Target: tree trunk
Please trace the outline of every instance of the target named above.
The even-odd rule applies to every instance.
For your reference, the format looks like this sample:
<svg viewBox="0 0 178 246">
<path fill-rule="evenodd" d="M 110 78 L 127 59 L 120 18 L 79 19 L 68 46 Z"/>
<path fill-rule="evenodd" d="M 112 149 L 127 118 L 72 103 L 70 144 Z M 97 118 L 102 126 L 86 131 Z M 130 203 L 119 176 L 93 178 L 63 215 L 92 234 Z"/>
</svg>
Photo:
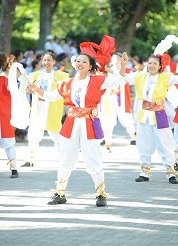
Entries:
<svg viewBox="0 0 178 246">
<path fill-rule="evenodd" d="M 111 32 L 114 37 L 115 37 L 116 41 L 116 49 L 121 52 L 125 51 L 129 53 L 130 53 L 131 49 L 132 49 L 133 41 L 135 36 L 136 24 L 139 23 L 147 11 L 147 0 L 142 0 L 136 1 L 135 2 L 129 5 L 125 3 L 120 9 L 117 8 L 118 2 L 113 0 L 110 0 L 111 12 L 112 19 L 111 22 Z"/>
<path fill-rule="evenodd" d="M 5 52 L 8 54 L 10 54 L 11 46 L 11 39 L 13 27 L 13 22 L 15 10 L 16 5 L 18 4 L 18 0 L 2 0 L 2 5 L 0 19 L 0 50 Z"/>
<path fill-rule="evenodd" d="M 51 34 L 52 28 L 52 18 L 55 11 L 60 0 L 40 0 L 40 27 L 39 44 L 39 49 L 43 50 L 44 48 L 44 44 L 46 40 L 46 36 Z"/>
</svg>

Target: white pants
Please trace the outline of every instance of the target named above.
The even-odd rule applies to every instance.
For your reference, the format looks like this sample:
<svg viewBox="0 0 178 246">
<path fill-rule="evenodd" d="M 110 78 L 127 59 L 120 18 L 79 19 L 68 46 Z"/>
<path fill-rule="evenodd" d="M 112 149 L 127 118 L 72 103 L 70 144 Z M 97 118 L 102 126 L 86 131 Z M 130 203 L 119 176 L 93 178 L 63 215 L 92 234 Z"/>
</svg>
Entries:
<svg viewBox="0 0 178 246">
<path fill-rule="evenodd" d="M 175 113 L 175 109 L 169 101 L 165 99 L 164 104 L 165 109 L 167 114 L 168 120 L 172 130 L 173 129 L 174 129 L 175 124 L 173 120 L 174 120 Z"/>
<path fill-rule="evenodd" d="M 121 125 L 125 128 L 128 135 L 131 140 L 135 140 L 135 132 L 136 132 L 135 128 L 134 119 L 132 113 L 129 113 L 125 112 L 125 107 L 121 106 L 118 106 L 117 97 L 117 95 L 110 95 L 107 97 L 103 97 L 101 110 L 100 115 L 101 122 L 104 133 L 104 139 L 107 145 L 111 145 L 112 144 L 112 140 L 113 132 L 114 128 L 117 123 L 117 119 Z"/>
<path fill-rule="evenodd" d="M 15 137 L 11 138 L 0 138 L 0 146 L 5 149 L 6 154 L 8 159 L 11 163 L 10 164 L 11 170 L 17 170 L 16 157 L 15 142 Z"/>
<path fill-rule="evenodd" d="M 136 144 L 139 152 L 140 158 L 140 162 L 141 166 L 148 167 L 150 167 L 151 163 L 151 157 L 152 155 L 155 151 L 157 148 L 158 153 L 162 158 L 162 163 L 166 170 L 170 167 L 174 167 L 174 143 L 173 136 L 170 126 L 169 128 L 157 129 L 157 125 L 150 125 L 147 123 L 145 124 L 137 122 L 137 127 Z M 141 172 L 140 175 L 145 177 L 149 177 L 150 176 L 143 172 Z M 169 178 L 176 175 L 171 175 L 167 177 Z"/>
<path fill-rule="evenodd" d="M 111 145 L 112 143 L 113 131 L 116 124 L 114 122 L 118 123 L 117 122 L 117 117 L 119 122 L 123 127 L 124 127 L 130 139 L 131 140 L 135 140 L 135 131 L 136 133 L 133 117 L 131 113 L 129 113 L 123 112 L 123 111 L 119 109 L 119 107 L 118 106 L 117 113 L 115 116 L 116 117 L 114 121 L 109 123 L 110 122 L 105 121 L 104 123 L 101 123 L 105 126 L 103 127 L 104 133 L 104 139 L 106 143 L 106 144 Z"/>
<path fill-rule="evenodd" d="M 134 119 L 132 113 L 123 112 L 123 111 L 119 106 L 117 109 L 117 117 L 120 123 L 126 130 L 126 131 L 131 139 L 132 139 L 135 134 L 136 130 L 135 131 Z"/>
<path fill-rule="evenodd" d="M 43 131 L 35 132 L 35 131 L 33 132 L 29 131 L 28 134 L 28 151 L 26 161 L 31 163 L 35 163 L 34 162 L 36 155 L 36 151 L 38 150 L 39 146 L 39 144 L 43 138 L 44 134 L 44 129 Z M 60 146 L 60 137 L 59 133 L 53 132 L 52 131 L 48 131 L 49 136 L 50 136 L 54 143 L 55 147 L 57 151 L 58 156 L 59 156 Z"/>
<path fill-rule="evenodd" d="M 94 182 L 96 190 L 101 183 L 103 183 L 102 188 L 104 191 L 104 173 L 102 169 L 102 155 L 101 151 L 100 140 L 92 139 L 93 140 L 88 140 L 80 139 L 80 135 L 78 133 L 78 136 L 74 139 L 69 139 L 62 136 L 61 135 L 60 160 L 60 165 L 58 171 L 58 175 L 57 190 L 65 190 L 67 185 L 67 183 L 72 171 L 75 169 L 78 157 L 79 151 L 81 148 L 81 152 L 86 166 L 86 170 L 91 176 Z"/>
<path fill-rule="evenodd" d="M 178 123 L 175 123 L 174 126 L 174 137 L 175 151 L 175 157 L 177 163 L 178 161 Z"/>
</svg>

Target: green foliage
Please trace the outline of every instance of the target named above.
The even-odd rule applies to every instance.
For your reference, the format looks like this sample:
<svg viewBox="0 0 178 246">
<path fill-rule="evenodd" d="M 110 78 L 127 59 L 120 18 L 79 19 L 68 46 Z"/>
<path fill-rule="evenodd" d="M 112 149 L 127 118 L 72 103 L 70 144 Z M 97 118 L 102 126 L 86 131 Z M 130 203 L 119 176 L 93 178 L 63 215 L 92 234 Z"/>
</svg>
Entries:
<svg viewBox="0 0 178 246">
<path fill-rule="evenodd" d="M 15 15 L 13 30 L 13 37 L 27 39 L 36 39 L 36 41 L 39 37 L 39 1 L 35 0 L 31 1 L 24 0 L 20 0 L 20 2 L 17 6 L 16 8 Z"/>
<path fill-rule="evenodd" d="M 150 10 L 140 24 L 140 27 L 137 29 L 136 34 L 136 38 L 133 45 L 132 54 L 138 54 L 138 55 L 143 57 L 144 55 L 147 56 L 154 51 L 154 50 L 156 46 L 160 41 L 166 37 L 166 35 L 172 34 L 176 35 L 178 32 L 178 28 L 176 24 L 177 22 L 177 13 L 178 9 L 175 5 L 171 5 L 165 12 L 165 8 L 158 14 L 156 11 L 152 12 Z M 173 55 L 178 52 L 178 47 L 175 43 L 172 48 L 169 51 L 169 55 Z"/>
<path fill-rule="evenodd" d="M 134 39 L 133 48 L 131 54 L 132 56 L 137 55 L 140 57 L 145 58 L 149 56 L 151 52 L 152 48 L 152 46 L 150 42 L 146 39 L 142 40 L 137 38 Z"/>
<path fill-rule="evenodd" d="M 134 7 L 135 1 L 129 0 L 97 0 L 93 1 L 87 0 L 76 1 L 70 0 L 60 0 L 59 4 L 53 16 L 52 29 L 52 34 L 59 37 L 60 39 L 64 40 L 66 36 L 70 36 L 79 43 L 85 41 L 92 41 L 98 43 L 100 42 L 103 35 L 106 34 L 111 35 L 110 32 L 111 26 L 123 26 L 126 16 L 128 17 L 130 8 Z M 177 0 L 155 0 L 153 4 L 153 0 L 148 0 L 147 10 L 149 10 L 144 19 L 140 22 L 136 31 L 136 35 L 133 46 L 132 53 L 141 56 L 146 56 L 152 52 L 157 44 L 168 34 L 178 34 L 177 18 L 178 6 L 174 4 Z M 16 8 L 12 38 L 12 48 L 20 48 L 25 51 L 29 47 L 33 47 L 38 50 L 40 1 L 38 0 L 20 0 Z M 117 13 L 114 23 L 111 14 L 110 4 L 112 1 L 112 7 Z M 176 45 L 169 51 L 178 53 Z"/>
<path fill-rule="evenodd" d="M 58 8 L 55 15 L 53 19 L 53 34 L 64 40 L 67 35 L 73 38 L 79 42 L 89 40 L 99 42 L 104 33 L 108 33 L 109 26 L 110 24 L 110 20 L 108 16 L 110 15 L 109 10 L 109 6 L 108 1 L 104 0 L 91 1 L 87 0 L 82 0 L 79 2 L 69 1 L 67 5 L 65 0 L 60 2 Z"/>
<path fill-rule="evenodd" d="M 14 37 L 12 37 L 12 39 L 11 43 L 12 43 L 11 47 L 11 51 L 16 50 L 14 49 L 19 49 L 23 51 L 21 52 L 25 52 L 27 49 L 31 49 L 38 50 L 38 44 L 37 40 L 28 38 Z"/>
<path fill-rule="evenodd" d="M 12 35 L 11 46 L 11 50 L 17 49 L 21 49 L 23 52 L 27 50 L 29 48 L 38 50 L 39 29 L 39 9 L 40 5 L 38 0 L 26 1 L 28 0 L 20 0 L 18 5 L 16 7 L 15 16 Z"/>
</svg>

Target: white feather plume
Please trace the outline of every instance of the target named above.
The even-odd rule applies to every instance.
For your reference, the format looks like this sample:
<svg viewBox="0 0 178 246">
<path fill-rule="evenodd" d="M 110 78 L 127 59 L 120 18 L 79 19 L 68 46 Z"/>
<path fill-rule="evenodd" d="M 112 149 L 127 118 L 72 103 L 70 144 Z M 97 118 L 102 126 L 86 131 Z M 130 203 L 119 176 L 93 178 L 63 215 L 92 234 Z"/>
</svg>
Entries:
<svg viewBox="0 0 178 246">
<path fill-rule="evenodd" d="M 76 69 L 76 62 L 75 64 L 77 57 L 73 55 L 71 58 L 71 64 L 74 69 Z"/>
<path fill-rule="evenodd" d="M 174 35 L 167 35 L 165 39 L 164 40 L 160 40 L 162 41 L 156 46 L 154 53 L 154 55 L 160 54 L 161 55 L 172 47 L 172 44 L 176 38 L 176 36 Z"/>
</svg>

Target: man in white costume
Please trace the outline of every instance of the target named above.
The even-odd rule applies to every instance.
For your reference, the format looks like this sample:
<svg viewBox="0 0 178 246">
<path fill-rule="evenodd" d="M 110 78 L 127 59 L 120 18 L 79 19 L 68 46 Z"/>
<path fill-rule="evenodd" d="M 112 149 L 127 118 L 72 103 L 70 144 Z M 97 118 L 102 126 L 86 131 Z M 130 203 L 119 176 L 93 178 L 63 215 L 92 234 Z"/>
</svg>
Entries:
<svg viewBox="0 0 178 246">
<path fill-rule="evenodd" d="M 105 146 L 109 151 L 110 153 L 110 147 L 112 144 L 112 137 L 114 128 L 117 123 L 117 119 L 119 121 L 121 125 L 125 128 L 128 135 L 130 139 L 130 144 L 135 145 L 135 130 L 134 121 L 132 113 L 132 108 L 130 94 L 130 87 L 128 83 L 126 84 L 122 84 L 118 87 L 116 87 L 108 88 L 102 97 L 100 107 L 100 116 L 103 129 L 104 133 L 104 138 Z M 119 71 L 120 69 L 122 54 L 120 53 L 116 53 L 112 55 L 111 62 L 111 67 L 113 71 Z M 131 69 L 127 69 L 125 72 L 130 73 Z M 108 74 L 108 76 L 113 76 L 113 74 Z"/>
</svg>

